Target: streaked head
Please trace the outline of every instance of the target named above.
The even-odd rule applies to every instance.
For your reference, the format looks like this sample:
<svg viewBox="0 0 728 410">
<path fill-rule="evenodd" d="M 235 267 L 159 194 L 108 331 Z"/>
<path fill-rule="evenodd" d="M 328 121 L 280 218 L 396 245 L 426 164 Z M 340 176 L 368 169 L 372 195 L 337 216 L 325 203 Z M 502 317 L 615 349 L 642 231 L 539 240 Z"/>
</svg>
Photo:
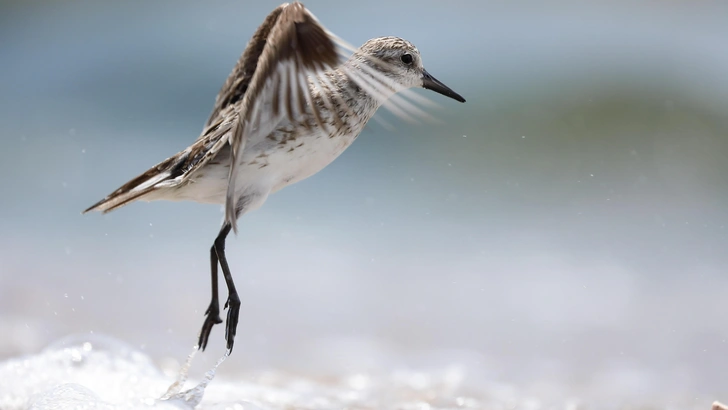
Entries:
<svg viewBox="0 0 728 410">
<path fill-rule="evenodd" d="M 364 63 L 378 72 L 383 74 L 394 86 L 398 86 L 403 89 L 407 88 L 420 87 L 431 90 L 461 102 L 465 102 L 465 99 L 428 73 L 424 68 L 419 51 L 412 43 L 397 37 L 380 37 L 369 40 L 360 47 L 352 58 L 359 63 Z"/>
</svg>

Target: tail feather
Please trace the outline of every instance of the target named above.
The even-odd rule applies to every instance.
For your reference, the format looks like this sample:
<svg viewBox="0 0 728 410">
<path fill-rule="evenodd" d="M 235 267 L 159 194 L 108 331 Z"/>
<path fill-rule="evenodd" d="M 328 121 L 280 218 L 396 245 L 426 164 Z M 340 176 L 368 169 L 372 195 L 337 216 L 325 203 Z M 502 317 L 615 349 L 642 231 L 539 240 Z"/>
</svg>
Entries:
<svg viewBox="0 0 728 410">
<path fill-rule="evenodd" d="M 228 144 L 228 135 L 233 125 L 233 121 L 228 118 L 235 115 L 234 106 L 229 106 L 217 120 L 207 127 L 202 136 L 186 149 L 161 162 L 122 186 L 103 199 L 82 212 L 99 211 L 106 213 L 146 196 L 147 200 L 154 198 L 149 194 L 162 189 L 167 189 L 181 186 L 190 181 L 191 176 L 219 154 Z"/>
<path fill-rule="evenodd" d="M 100 211 L 104 213 L 110 212 L 136 200 L 147 194 L 160 188 L 173 186 L 171 183 L 175 177 L 174 170 L 179 162 L 179 156 L 174 156 L 158 164 L 125 184 L 98 202 L 83 211 L 84 214 L 91 211 Z"/>
</svg>

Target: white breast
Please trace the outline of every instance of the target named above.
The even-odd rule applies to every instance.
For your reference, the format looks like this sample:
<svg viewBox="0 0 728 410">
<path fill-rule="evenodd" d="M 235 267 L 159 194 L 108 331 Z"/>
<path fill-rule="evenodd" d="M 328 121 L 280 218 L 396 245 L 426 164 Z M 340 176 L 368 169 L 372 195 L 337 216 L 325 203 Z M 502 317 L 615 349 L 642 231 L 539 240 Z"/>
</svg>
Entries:
<svg viewBox="0 0 728 410">
<path fill-rule="evenodd" d="M 269 164 L 272 180 L 271 192 L 278 191 L 284 187 L 300 181 L 309 177 L 320 171 L 336 159 L 355 139 L 357 135 L 348 135 L 331 137 L 315 133 L 313 134 L 287 143 L 280 149 L 276 149 L 270 152 L 267 158 Z"/>
<path fill-rule="evenodd" d="M 269 138 L 246 145 L 238 167 L 237 187 L 236 191 L 242 196 L 246 193 L 257 193 L 262 197 L 309 177 L 320 171 L 336 159 L 356 138 L 362 127 L 353 127 L 348 134 L 332 136 L 316 127 L 304 131 L 287 124 L 271 134 Z M 224 204 L 228 179 L 230 152 L 227 146 L 208 164 L 191 176 L 191 182 L 174 191 L 172 199 L 168 193 L 165 199 L 180 200 L 191 200 L 199 202 Z M 296 138 L 291 138 L 293 128 L 299 131 Z"/>
</svg>

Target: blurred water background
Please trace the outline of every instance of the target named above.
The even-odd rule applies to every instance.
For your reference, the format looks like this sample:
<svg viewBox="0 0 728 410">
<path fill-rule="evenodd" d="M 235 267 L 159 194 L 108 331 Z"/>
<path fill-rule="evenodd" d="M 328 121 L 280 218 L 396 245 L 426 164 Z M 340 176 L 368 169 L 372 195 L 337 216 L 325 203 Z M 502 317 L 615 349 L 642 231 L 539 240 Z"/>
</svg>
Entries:
<svg viewBox="0 0 728 410">
<path fill-rule="evenodd" d="M 588 397 L 608 403 L 687 399 L 700 408 L 728 395 L 728 320 L 726 314 L 728 252 L 728 3 L 707 1 L 585 2 L 409 1 L 336 2 L 311 0 L 305 3 L 330 30 L 356 45 L 376 36 L 397 35 L 418 45 L 428 71 L 469 100 L 464 106 L 423 90 L 443 107 L 433 111 L 443 123 L 426 127 L 398 122 L 394 132 L 372 124 L 352 147 L 320 174 L 271 196 L 263 208 L 242 218 L 240 235 L 228 241 L 229 260 L 243 301 L 235 353 L 219 370 L 222 378 L 271 369 L 318 377 L 401 368 L 423 369 L 459 367 L 467 379 L 496 381 L 536 394 Z M 142 351 L 158 363 L 183 360 L 195 342 L 209 299 L 209 248 L 223 218 L 219 206 L 188 203 L 137 203 L 108 215 L 80 215 L 80 211 L 152 165 L 187 146 L 198 135 L 220 87 L 258 24 L 279 2 L 230 0 L 199 1 L 6 1 L 0 2 L 0 119 L 3 148 L 0 217 L 0 360 L 32 354 L 68 334 L 109 334 Z M 200 376 L 223 352 L 223 328 L 216 327 L 208 350 L 191 371 Z"/>
</svg>

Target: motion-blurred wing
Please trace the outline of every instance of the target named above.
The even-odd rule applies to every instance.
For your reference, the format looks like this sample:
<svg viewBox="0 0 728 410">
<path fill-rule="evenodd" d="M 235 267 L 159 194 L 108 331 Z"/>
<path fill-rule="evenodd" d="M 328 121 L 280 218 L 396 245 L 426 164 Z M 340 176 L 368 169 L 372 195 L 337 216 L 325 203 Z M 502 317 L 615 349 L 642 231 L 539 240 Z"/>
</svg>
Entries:
<svg viewBox="0 0 728 410">
<path fill-rule="evenodd" d="M 271 12 L 255 32 L 233 70 L 222 87 L 218 94 L 212 111 L 205 125 L 206 129 L 215 121 L 228 106 L 233 105 L 241 101 L 247 90 L 257 66 L 258 62 L 270 33 L 286 5 L 281 5 Z M 200 137 L 204 137 L 204 132 Z"/>
<path fill-rule="evenodd" d="M 339 39 L 323 27 L 313 15 L 300 3 L 296 2 L 279 8 L 280 12 L 270 28 L 258 30 L 258 34 L 268 31 L 264 46 L 260 52 L 253 72 L 238 108 L 236 122 L 233 128 L 230 141 L 231 147 L 231 164 L 226 199 L 226 220 L 237 233 L 236 180 L 238 163 L 248 140 L 262 138 L 270 134 L 285 118 L 292 122 L 301 114 L 305 113 L 307 104 L 313 110 L 316 118 L 320 118 L 317 112 L 318 106 L 314 104 L 308 84 L 308 78 L 335 67 L 342 61 L 337 46 Z M 271 15 L 265 22 L 271 24 Z"/>
</svg>

